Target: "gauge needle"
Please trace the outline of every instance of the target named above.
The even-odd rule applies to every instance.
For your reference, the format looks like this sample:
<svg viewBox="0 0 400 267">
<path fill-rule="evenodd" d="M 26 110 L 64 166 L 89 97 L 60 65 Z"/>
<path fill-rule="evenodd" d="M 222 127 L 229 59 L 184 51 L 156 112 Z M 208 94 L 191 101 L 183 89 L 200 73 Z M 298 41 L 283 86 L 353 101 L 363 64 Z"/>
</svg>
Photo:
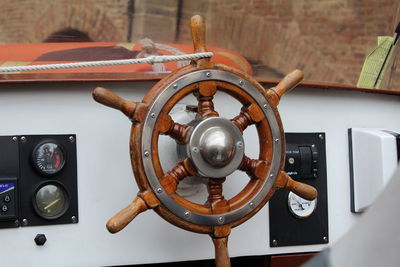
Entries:
<svg viewBox="0 0 400 267">
<path fill-rule="evenodd" d="M 296 203 L 297 202 L 299 207 L 303 210 L 304 210 L 304 209 L 301 202 L 299 201 L 301 200 L 296 199 Z"/>
<path fill-rule="evenodd" d="M 60 201 L 60 198 L 59 198 L 55 200 L 49 204 L 45 207 L 43 208 L 46 210 L 51 207 L 55 204 Z"/>
</svg>

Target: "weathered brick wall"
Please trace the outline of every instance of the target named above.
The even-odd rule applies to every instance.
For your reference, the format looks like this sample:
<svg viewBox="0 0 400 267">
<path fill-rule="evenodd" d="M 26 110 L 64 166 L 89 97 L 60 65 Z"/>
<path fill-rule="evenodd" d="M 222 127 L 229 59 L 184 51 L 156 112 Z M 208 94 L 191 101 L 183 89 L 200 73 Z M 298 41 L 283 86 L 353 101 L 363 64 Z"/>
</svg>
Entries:
<svg viewBox="0 0 400 267">
<path fill-rule="evenodd" d="M 310 80 L 349 84 L 356 85 L 365 57 L 376 44 L 376 35 L 393 35 L 394 17 L 398 11 L 400 5 L 398 0 L 381 0 L 377 1 L 369 0 L 332 0 L 328 1 L 314 0 L 240 0 L 236 1 L 226 0 L 209 0 L 204 1 L 185 1 L 183 14 L 186 21 L 194 12 L 199 10 L 207 19 L 208 23 L 207 36 L 209 44 L 215 45 L 238 51 L 244 56 L 253 61 L 259 61 L 281 73 L 286 73 L 295 68 L 304 70 L 306 79 Z M 396 67 L 392 76 L 392 88 L 400 89 L 400 68 Z M 186 42 L 190 40 L 189 31 L 185 30 L 181 35 L 181 41 Z"/>
<path fill-rule="evenodd" d="M 52 33 L 65 28 L 73 28 L 87 33 L 92 40 L 99 41 L 121 41 L 127 39 L 127 29 L 128 22 L 126 14 L 128 0 L 87 0 L 83 1 L 75 0 L 21 0 L 17 1 L 11 0 L 2 0 L 0 10 L 1 14 L 0 19 L 0 42 L 5 43 L 28 43 L 40 42 L 47 38 Z"/>
<path fill-rule="evenodd" d="M 189 18 L 194 14 L 202 14 L 207 20 L 207 38 L 209 44 L 230 49 L 238 52 L 250 60 L 267 66 L 282 75 L 295 68 L 304 70 L 307 80 L 355 85 L 357 81 L 365 57 L 376 44 L 376 35 L 392 35 L 396 20 L 395 15 L 399 20 L 400 0 L 234 0 L 183 0 L 179 28 L 177 16 L 178 0 L 23 0 L 3 0 L 1 4 L 0 29 L 0 42 L 7 43 L 41 42 L 52 33 L 65 28 L 73 28 L 87 33 L 93 41 L 136 41 L 146 36 L 159 42 L 170 42 L 176 39 L 180 42 L 190 42 L 190 35 L 187 27 Z M 400 67 L 398 63 L 391 71 L 392 75 L 390 87 L 400 90 Z"/>
</svg>

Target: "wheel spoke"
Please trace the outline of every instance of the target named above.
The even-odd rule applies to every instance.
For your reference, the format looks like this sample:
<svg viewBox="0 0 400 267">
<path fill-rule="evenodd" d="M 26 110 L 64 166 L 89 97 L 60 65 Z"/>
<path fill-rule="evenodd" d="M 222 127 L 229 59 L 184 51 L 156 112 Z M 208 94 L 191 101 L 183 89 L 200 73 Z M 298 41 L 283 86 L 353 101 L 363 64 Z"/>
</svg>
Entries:
<svg viewBox="0 0 400 267">
<path fill-rule="evenodd" d="M 208 192 L 209 193 L 207 202 L 210 203 L 212 203 L 219 200 L 223 200 L 224 198 L 223 194 L 222 196 L 223 187 L 222 185 L 226 178 L 209 178 L 209 180 L 207 184 L 207 188 Z"/>
<path fill-rule="evenodd" d="M 207 199 L 206 204 L 210 207 L 213 214 L 217 214 L 227 212 L 231 209 L 228 202 L 224 197 L 222 193 L 223 191 L 223 184 L 226 179 L 225 177 L 223 178 L 209 178 L 207 185 L 207 189 L 209 194 Z"/>
<path fill-rule="evenodd" d="M 242 108 L 240 114 L 232 119 L 231 120 L 239 129 L 242 132 L 250 125 L 254 123 L 258 123 L 260 121 L 264 118 L 264 114 L 258 105 L 254 104 Z"/>
<path fill-rule="evenodd" d="M 175 193 L 177 189 L 177 187 L 180 181 L 184 179 L 185 177 L 195 175 L 196 171 L 187 157 L 186 159 L 178 163 L 176 166 L 166 173 L 164 175 L 161 179 L 160 182 L 164 189 L 168 194 Z"/>
<path fill-rule="evenodd" d="M 218 112 L 215 111 L 214 106 L 213 99 L 215 92 L 216 94 L 217 88 L 216 83 L 213 81 L 209 81 L 205 82 L 201 82 L 198 89 L 195 93 L 195 95 L 198 101 L 198 115 L 202 118 L 204 118 L 214 116 L 219 116 Z"/>
<path fill-rule="evenodd" d="M 267 174 L 270 164 L 268 161 L 256 159 L 250 159 L 249 157 L 245 156 L 244 156 L 242 161 L 239 167 L 239 170 L 241 170 L 245 172 L 253 179 L 259 179 L 263 180 L 266 178 Z"/>
<path fill-rule="evenodd" d="M 183 144 L 187 143 L 188 135 L 190 131 L 192 128 L 192 126 L 179 124 L 173 121 L 170 115 L 163 113 L 161 114 L 160 114 L 157 122 L 157 126 L 156 126 L 158 131 L 163 134 L 168 135 L 173 138 L 178 142 Z"/>
<path fill-rule="evenodd" d="M 109 107 L 119 110 L 125 114 L 128 118 L 132 120 L 132 122 L 140 122 L 144 121 L 145 114 L 147 113 L 147 105 L 143 103 L 139 102 L 135 102 L 126 100 L 120 97 L 111 91 L 101 87 L 96 87 L 93 92 L 92 95 L 95 101 Z"/>
</svg>

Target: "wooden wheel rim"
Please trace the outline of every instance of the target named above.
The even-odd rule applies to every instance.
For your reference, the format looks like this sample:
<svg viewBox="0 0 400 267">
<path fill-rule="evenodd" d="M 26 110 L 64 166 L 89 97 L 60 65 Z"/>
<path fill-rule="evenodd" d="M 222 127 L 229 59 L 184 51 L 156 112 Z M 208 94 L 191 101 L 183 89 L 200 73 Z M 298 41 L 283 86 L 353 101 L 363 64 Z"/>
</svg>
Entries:
<svg viewBox="0 0 400 267">
<path fill-rule="evenodd" d="M 215 226 L 235 223 L 254 211 L 258 206 L 262 205 L 270 194 L 268 194 L 273 188 L 277 175 L 281 169 L 282 147 L 283 136 L 280 121 L 275 112 L 259 89 L 248 80 L 231 72 L 215 69 L 205 69 L 194 71 L 184 75 L 175 80 L 169 82 L 165 87 L 150 104 L 148 110 L 140 135 L 141 153 L 141 160 L 143 164 L 144 176 L 146 177 L 148 184 L 155 193 L 162 205 L 170 212 L 177 217 L 189 223 L 204 226 Z M 222 81 L 233 85 L 241 89 L 251 96 L 257 104 L 262 110 L 269 124 L 271 132 L 273 151 L 271 163 L 267 176 L 261 189 L 248 200 L 247 203 L 233 211 L 221 214 L 204 214 L 190 210 L 176 202 L 173 198 L 164 191 L 158 178 L 153 161 L 153 156 L 152 137 L 156 122 L 158 117 L 162 111 L 164 106 L 168 101 L 178 90 L 194 83 L 204 81 Z"/>
</svg>

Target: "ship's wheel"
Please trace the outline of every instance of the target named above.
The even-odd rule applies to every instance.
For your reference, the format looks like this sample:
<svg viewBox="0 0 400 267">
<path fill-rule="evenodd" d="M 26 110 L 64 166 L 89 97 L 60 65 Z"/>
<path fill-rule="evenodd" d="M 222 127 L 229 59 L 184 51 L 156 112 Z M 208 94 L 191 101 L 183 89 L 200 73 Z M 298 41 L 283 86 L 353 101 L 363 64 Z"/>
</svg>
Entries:
<svg viewBox="0 0 400 267">
<path fill-rule="evenodd" d="M 266 90 L 253 78 L 246 74 L 223 65 L 214 64 L 210 59 L 199 59 L 167 76 L 150 89 L 141 102 L 135 102 L 122 99 L 106 89 L 98 87 L 93 91 L 93 96 L 96 101 L 105 105 L 122 111 L 132 122 L 130 141 L 130 154 L 133 171 L 140 191 L 131 204 L 107 221 L 107 229 L 112 233 L 120 231 L 140 213 L 148 209 L 153 209 L 162 217 L 176 226 L 194 232 L 207 234 L 211 236 L 215 246 L 217 266 L 231 266 L 227 249 L 227 242 L 231 229 L 247 220 L 263 207 L 277 188 L 289 189 L 309 201 L 317 197 L 317 192 L 313 187 L 294 181 L 283 171 L 285 155 L 285 143 L 283 127 L 276 107 L 282 95 L 297 85 L 303 77 L 302 71 L 296 70 L 287 75 L 277 86 Z M 188 176 L 195 176 L 201 179 L 207 178 L 208 197 L 204 200 L 204 204 L 195 203 L 181 196 L 177 191 L 177 184 Z M 196 119 L 185 125 L 174 122 L 168 112 L 183 98 L 193 93 L 199 103 Z M 159 135 L 167 135 L 175 139 L 181 160 L 165 174 L 161 166 L 158 148 Z M 236 117 L 230 119 L 219 116 L 218 110 L 214 109 L 213 98 L 217 91 L 225 92 L 242 103 L 242 108 Z M 225 199 L 223 192 L 223 184 L 236 169 L 247 173 L 249 177 L 248 183 L 240 192 L 230 199 Z M 255 124 L 258 134 L 259 154 L 257 159 L 252 159 L 245 155 L 243 133 L 250 124 Z M 201 16 L 193 16 L 190 23 L 195 52 L 205 52 L 205 26 Z"/>
</svg>

